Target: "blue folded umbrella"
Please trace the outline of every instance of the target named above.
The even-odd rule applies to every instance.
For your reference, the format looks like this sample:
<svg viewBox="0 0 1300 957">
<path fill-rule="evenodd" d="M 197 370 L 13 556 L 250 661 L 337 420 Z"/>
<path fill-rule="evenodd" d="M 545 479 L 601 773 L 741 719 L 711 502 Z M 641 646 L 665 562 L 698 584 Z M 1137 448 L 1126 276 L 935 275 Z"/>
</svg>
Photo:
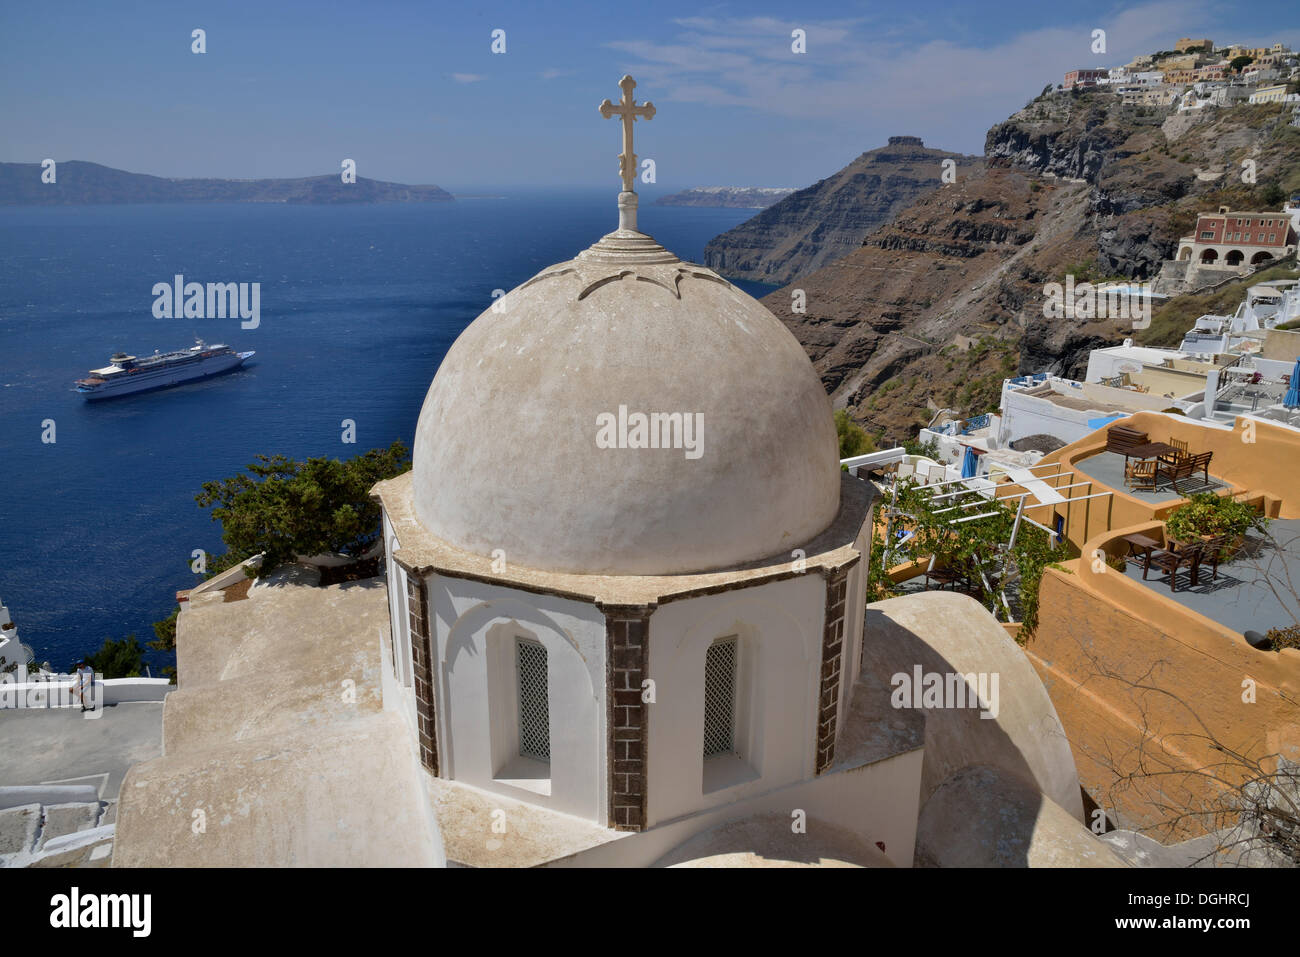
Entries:
<svg viewBox="0 0 1300 957">
<path fill-rule="evenodd" d="M 962 466 L 961 477 L 966 478 L 974 477 L 977 473 L 977 456 L 973 448 L 968 446 L 965 451 L 965 455 Z"/>
<path fill-rule="evenodd" d="M 1283 400 L 1283 404 L 1287 407 L 1292 408 L 1296 408 L 1300 407 L 1300 357 L 1298 357 L 1292 372 L 1288 390 Z"/>
</svg>

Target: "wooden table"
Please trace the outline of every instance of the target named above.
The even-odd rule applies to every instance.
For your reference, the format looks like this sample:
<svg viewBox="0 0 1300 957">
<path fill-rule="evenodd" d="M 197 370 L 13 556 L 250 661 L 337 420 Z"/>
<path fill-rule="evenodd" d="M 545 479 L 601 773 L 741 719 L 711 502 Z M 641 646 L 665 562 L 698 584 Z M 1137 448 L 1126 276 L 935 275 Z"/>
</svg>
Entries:
<svg viewBox="0 0 1300 957">
<path fill-rule="evenodd" d="M 1122 540 L 1128 544 L 1130 557 L 1137 557 L 1140 552 L 1143 559 L 1144 570 L 1149 570 L 1150 557 L 1153 552 L 1161 547 L 1159 542 L 1147 536 L 1138 533 L 1122 536 Z"/>
<path fill-rule="evenodd" d="M 1161 442 L 1149 442 L 1142 445 L 1132 446 L 1124 453 L 1126 467 L 1130 457 L 1138 458 L 1143 460 L 1162 457 L 1177 452 L 1181 451 L 1174 446 Z"/>
</svg>

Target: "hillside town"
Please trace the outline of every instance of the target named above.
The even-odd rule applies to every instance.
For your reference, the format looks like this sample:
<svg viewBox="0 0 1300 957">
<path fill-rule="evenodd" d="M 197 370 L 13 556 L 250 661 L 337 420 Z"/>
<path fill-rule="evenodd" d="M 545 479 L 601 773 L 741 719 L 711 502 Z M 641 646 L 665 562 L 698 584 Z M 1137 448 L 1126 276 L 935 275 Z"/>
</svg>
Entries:
<svg viewBox="0 0 1300 957">
<path fill-rule="evenodd" d="M 1125 105 L 1176 109 L 1181 112 L 1244 104 L 1277 103 L 1296 104 L 1296 125 L 1300 125 L 1300 97 L 1295 80 L 1300 73 L 1300 57 L 1280 42 L 1267 47 L 1248 47 L 1239 43 L 1219 47 L 1210 39 L 1180 38 L 1172 50 L 1137 56 L 1127 64 L 1112 68 L 1078 68 L 1067 71 L 1057 91 L 1093 88 L 1119 96 Z"/>
</svg>

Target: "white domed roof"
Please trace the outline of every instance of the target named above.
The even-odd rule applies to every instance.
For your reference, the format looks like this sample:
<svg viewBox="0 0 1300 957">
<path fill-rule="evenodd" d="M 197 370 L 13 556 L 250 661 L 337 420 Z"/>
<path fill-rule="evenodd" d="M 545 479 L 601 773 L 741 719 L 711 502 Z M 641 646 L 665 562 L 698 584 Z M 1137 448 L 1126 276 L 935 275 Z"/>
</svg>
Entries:
<svg viewBox="0 0 1300 957">
<path fill-rule="evenodd" d="M 839 506 L 838 444 L 829 400 L 800 343 L 767 309 L 707 268 L 681 261 L 642 233 L 620 228 L 574 259 L 543 271 L 494 303 L 461 334 L 443 360 L 422 407 L 414 445 L 413 492 L 416 515 L 427 531 L 464 550 L 487 556 L 501 548 L 507 563 L 580 574 L 638 575 L 701 572 L 789 552 L 826 529 Z M 654 418 L 665 447 L 639 447 L 648 434 L 637 417 L 679 413 L 678 419 Z"/>
</svg>

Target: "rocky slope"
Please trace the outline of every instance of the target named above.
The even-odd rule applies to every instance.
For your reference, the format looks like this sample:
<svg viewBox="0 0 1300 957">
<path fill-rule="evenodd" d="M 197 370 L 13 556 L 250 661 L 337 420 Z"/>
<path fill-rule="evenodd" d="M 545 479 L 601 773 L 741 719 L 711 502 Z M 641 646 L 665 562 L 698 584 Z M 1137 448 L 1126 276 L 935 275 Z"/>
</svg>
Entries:
<svg viewBox="0 0 1300 957">
<path fill-rule="evenodd" d="M 339 174 L 292 179 L 230 180 L 218 179 L 170 179 L 124 171 L 84 161 L 66 161 L 57 163 L 55 183 L 42 183 L 42 167 L 38 164 L 0 163 L 0 205 L 69 205 L 92 204 L 200 202 L 255 202 L 305 204 L 372 203 L 380 202 L 415 203 L 452 201 L 452 195 L 436 185 L 410 186 L 357 177 L 356 183 L 344 184 Z"/>
<path fill-rule="evenodd" d="M 997 398 L 991 382 L 1015 371 L 1019 361 L 1015 346 L 1024 331 L 1017 317 L 1042 288 L 1031 262 L 1051 239 L 1057 257 L 1082 256 L 1088 244 L 1073 242 L 1088 190 L 1079 184 L 1059 183 L 1044 187 L 1017 170 L 977 170 L 928 194 L 870 237 L 861 249 L 765 298 L 764 303 L 783 320 L 809 352 L 836 407 L 844 407 L 869 430 L 898 440 L 910 436 L 940 408 L 979 406 Z M 798 314 L 796 289 L 803 291 L 805 312 Z"/>
<path fill-rule="evenodd" d="M 656 199 L 653 206 L 681 206 L 765 209 L 796 191 L 792 188 L 758 187 L 697 187 Z"/>
<path fill-rule="evenodd" d="M 1153 277 L 1162 259 L 1173 257 L 1179 237 L 1193 227 L 1196 210 L 1215 209 L 1220 203 L 1236 208 L 1273 205 L 1287 192 L 1300 187 L 1300 135 L 1287 125 L 1289 114 L 1278 105 L 1246 106 L 1180 114 L 1163 109 L 1121 106 L 1113 94 L 1090 90 L 1073 96 L 1041 97 L 990 130 L 985 140 L 988 162 L 1046 176 L 1081 180 L 1091 185 L 1088 202 L 1098 236 L 1097 265 L 1107 275 L 1141 278 Z M 1242 182 L 1245 160 L 1253 162 L 1254 184 Z M 1277 185 L 1277 196 L 1265 197 L 1269 183 Z"/>
<path fill-rule="evenodd" d="M 762 282 L 778 284 L 791 281 L 859 248 L 871 231 L 894 216 L 921 195 L 939 186 L 943 159 L 954 159 L 960 172 L 967 172 L 980 163 L 977 158 L 925 147 L 918 137 L 891 136 L 887 146 L 864 153 L 837 173 L 783 199 L 746 222 L 713 239 L 705 249 L 704 264 L 727 275 Z"/>
<path fill-rule="evenodd" d="M 995 408 L 1003 375 L 1048 370 L 1081 377 L 1090 349 L 1118 342 L 1134 331 L 1126 321 L 1044 318 L 1044 285 L 1072 274 L 1078 280 L 1151 277 L 1193 224 L 1197 210 L 1276 207 L 1279 194 L 1300 189 L 1300 132 L 1278 106 L 1239 107 L 1190 116 L 1119 106 L 1114 97 L 1095 93 L 1042 98 L 988 132 L 988 169 L 968 166 L 955 183 L 926 191 L 866 238 L 862 246 L 763 299 L 806 347 L 834 401 L 870 430 L 892 441 L 907 438 L 941 407 L 972 415 Z M 1256 184 L 1240 182 L 1241 160 L 1256 160 Z M 806 312 L 795 312 L 798 289 L 806 296 Z M 803 232 L 816 235 L 815 218 Z"/>
</svg>

